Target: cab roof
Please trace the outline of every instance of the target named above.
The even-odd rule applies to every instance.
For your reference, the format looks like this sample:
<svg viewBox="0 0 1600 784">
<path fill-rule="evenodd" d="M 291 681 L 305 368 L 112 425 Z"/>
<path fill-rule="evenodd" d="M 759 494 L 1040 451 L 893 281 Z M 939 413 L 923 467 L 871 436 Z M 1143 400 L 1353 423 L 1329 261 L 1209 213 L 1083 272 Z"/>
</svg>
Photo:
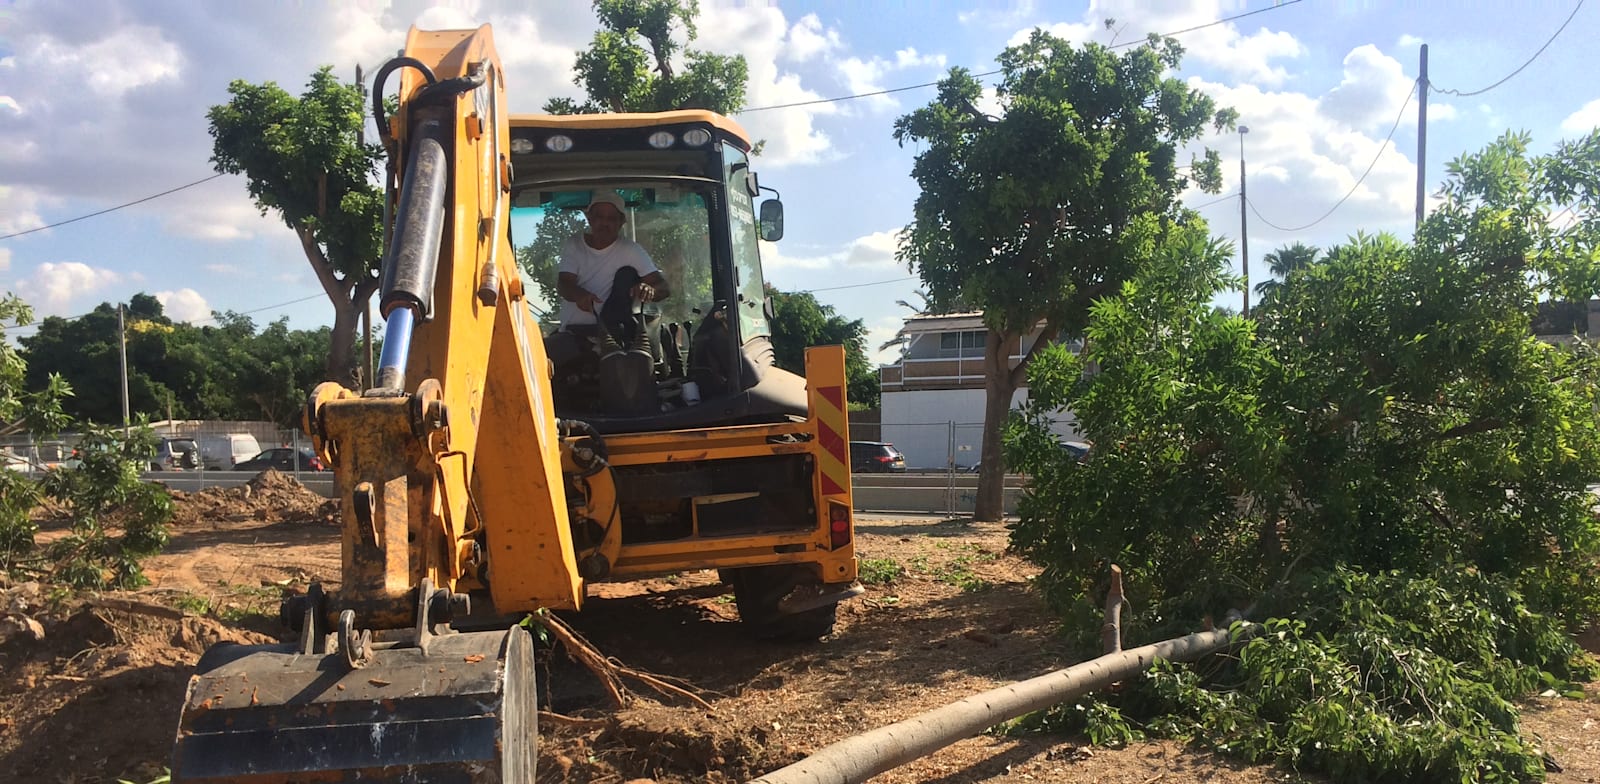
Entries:
<svg viewBox="0 0 1600 784">
<path fill-rule="evenodd" d="M 661 126 L 698 122 L 706 123 L 736 139 L 744 149 L 749 150 L 751 146 L 749 135 L 737 122 L 725 116 L 708 110 L 696 109 L 686 109 L 651 113 L 620 113 L 553 115 L 514 115 L 509 119 L 512 127 L 530 127 L 580 129 L 610 129 Z"/>
</svg>

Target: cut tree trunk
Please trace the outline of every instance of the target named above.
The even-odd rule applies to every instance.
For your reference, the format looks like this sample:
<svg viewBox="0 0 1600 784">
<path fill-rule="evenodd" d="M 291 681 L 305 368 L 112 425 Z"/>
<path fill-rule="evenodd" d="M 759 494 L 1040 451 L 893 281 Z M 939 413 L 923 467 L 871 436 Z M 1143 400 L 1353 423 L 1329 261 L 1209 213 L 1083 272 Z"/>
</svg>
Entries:
<svg viewBox="0 0 1600 784">
<path fill-rule="evenodd" d="M 750 784 L 854 784 L 943 748 L 1003 722 L 1030 713 L 1129 678 L 1150 668 L 1157 658 L 1186 663 L 1229 647 L 1258 628 L 1250 623 L 1236 633 L 1226 628 L 1189 635 L 1105 656 L 1028 680 L 987 691 L 892 725 L 839 741 L 796 763 L 753 780 Z"/>
</svg>

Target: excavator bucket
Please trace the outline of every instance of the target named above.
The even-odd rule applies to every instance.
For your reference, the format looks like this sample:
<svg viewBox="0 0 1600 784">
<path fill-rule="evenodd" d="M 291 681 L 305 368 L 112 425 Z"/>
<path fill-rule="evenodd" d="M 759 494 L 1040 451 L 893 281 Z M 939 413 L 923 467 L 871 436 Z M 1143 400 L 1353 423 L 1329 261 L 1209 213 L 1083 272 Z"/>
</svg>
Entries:
<svg viewBox="0 0 1600 784">
<path fill-rule="evenodd" d="M 172 769 L 172 781 L 241 784 L 356 781 L 520 784 L 533 781 L 536 759 L 537 722 L 532 646 L 528 632 L 515 626 L 511 630 L 433 636 L 425 647 L 378 648 L 364 666 L 351 668 L 341 654 L 307 655 L 291 646 L 218 646 L 207 653 L 191 680 L 181 716 Z"/>
</svg>

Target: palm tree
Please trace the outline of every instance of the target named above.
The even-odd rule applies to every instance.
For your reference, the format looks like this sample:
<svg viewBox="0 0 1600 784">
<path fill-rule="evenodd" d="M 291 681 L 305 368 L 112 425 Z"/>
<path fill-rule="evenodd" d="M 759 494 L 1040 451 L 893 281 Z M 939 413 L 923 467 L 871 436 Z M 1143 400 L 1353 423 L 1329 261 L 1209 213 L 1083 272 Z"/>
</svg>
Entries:
<svg viewBox="0 0 1600 784">
<path fill-rule="evenodd" d="M 1320 249 L 1297 241 L 1292 245 L 1282 247 L 1265 255 L 1264 259 L 1268 264 L 1271 278 L 1257 285 L 1255 291 L 1263 303 L 1278 292 L 1290 276 L 1317 263 Z"/>
</svg>

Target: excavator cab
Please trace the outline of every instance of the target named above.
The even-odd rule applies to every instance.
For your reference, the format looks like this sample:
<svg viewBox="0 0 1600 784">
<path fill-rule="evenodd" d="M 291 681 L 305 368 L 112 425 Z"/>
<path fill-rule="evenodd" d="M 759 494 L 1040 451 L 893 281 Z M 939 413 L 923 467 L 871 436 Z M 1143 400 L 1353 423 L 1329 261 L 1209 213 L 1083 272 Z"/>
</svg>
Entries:
<svg viewBox="0 0 1600 784">
<path fill-rule="evenodd" d="M 776 421 L 806 416 L 805 380 L 773 365 L 770 317 L 757 240 L 781 237 L 782 203 L 775 197 L 757 202 L 763 190 L 751 168 L 749 136 L 732 120 L 702 110 L 632 115 L 514 116 L 511 120 L 514 181 L 511 222 L 514 240 L 548 307 L 546 330 L 566 330 L 584 349 L 575 357 L 555 357 L 555 405 L 558 416 L 582 418 L 603 433 L 655 431 Z M 671 296 L 645 305 L 618 301 L 626 289 L 619 280 L 605 309 L 621 315 L 599 318 L 599 328 L 562 325 L 558 315 L 575 309 L 553 293 L 562 240 L 584 230 L 583 210 L 598 192 L 617 193 L 625 203 L 623 236 L 639 244 L 664 275 Z"/>
</svg>

